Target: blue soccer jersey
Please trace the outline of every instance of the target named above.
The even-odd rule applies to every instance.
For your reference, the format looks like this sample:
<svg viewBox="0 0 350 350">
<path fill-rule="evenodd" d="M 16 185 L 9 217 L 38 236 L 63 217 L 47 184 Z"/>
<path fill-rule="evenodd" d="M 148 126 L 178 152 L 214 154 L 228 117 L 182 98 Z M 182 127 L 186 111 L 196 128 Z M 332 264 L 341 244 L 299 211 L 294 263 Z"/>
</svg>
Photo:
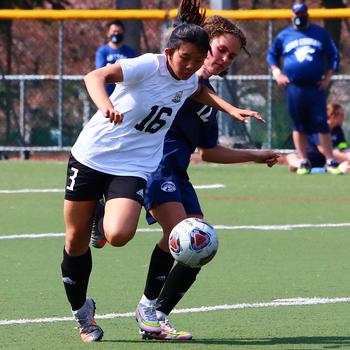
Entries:
<svg viewBox="0 0 350 350">
<path fill-rule="evenodd" d="M 268 53 L 267 59 L 269 66 L 280 66 L 280 58 L 283 57 L 283 71 L 292 83 L 309 85 L 314 84 L 320 81 L 325 71 L 329 69 L 337 71 L 339 64 L 339 56 L 338 51 L 334 43 L 326 31 L 321 27 L 311 23 L 305 30 L 299 30 L 290 26 L 279 33 L 272 45 Z M 325 66 L 325 56 L 327 59 L 327 66 Z"/>
<path fill-rule="evenodd" d="M 217 110 L 202 104 L 190 98 L 189 98 L 181 108 L 176 116 L 172 125 L 165 138 L 162 162 L 166 162 L 175 169 L 185 175 L 189 164 L 191 155 L 197 147 L 207 148 L 211 148 L 217 145 L 218 141 L 218 126 L 216 116 Z M 199 81 L 204 84 L 213 90 L 208 81 Z"/>
</svg>

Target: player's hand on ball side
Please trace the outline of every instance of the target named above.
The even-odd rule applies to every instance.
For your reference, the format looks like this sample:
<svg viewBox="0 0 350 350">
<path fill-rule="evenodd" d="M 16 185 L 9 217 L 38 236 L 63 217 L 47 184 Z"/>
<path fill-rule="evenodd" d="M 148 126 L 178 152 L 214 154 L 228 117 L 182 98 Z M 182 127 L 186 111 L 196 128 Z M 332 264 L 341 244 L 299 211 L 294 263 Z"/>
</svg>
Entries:
<svg viewBox="0 0 350 350">
<path fill-rule="evenodd" d="M 244 109 L 236 108 L 231 111 L 230 115 L 234 118 L 242 122 L 246 123 L 249 122 L 245 119 L 248 117 L 254 118 L 264 123 L 265 123 L 265 121 L 259 112 L 253 111 L 248 109 Z"/>
<path fill-rule="evenodd" d="M 109 118 L 109 119 L 111 123 L 113 122 L 116 124 L 121 124 L 123 120 L 123 114 L 116 110 L 112 108 L 107 108 L 104 112 L 104 117 Z"/>
</svg>

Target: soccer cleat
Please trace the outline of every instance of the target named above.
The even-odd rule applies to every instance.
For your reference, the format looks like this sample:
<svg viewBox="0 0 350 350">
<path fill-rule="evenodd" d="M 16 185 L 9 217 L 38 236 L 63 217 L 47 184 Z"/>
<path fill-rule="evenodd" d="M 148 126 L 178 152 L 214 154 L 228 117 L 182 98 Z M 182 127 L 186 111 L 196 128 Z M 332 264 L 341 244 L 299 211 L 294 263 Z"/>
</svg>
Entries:
<svg viewBox="0 0 350 350">
<path fill-rule="evenodd" d="M 327 161 L 326 168 L 327 172 L 333 175 L 338 175 L 343 174 L 343 173 L 340 167 L 338 162 L 332 159 L 333 160 Z"/>
<path fill-rule="evenodd" d="M 99 222 L 102 217 L 103 219 L 105 208 L 105 204 L 103 199 L 100 199 L 96 208 L 92 225 L 90 243 L 93 247 L 98 248 L 103 248 L 104 246 L 107 242 L 106 238 L 103 232 L 100 232 L 98 225 Z"/>
<path fill-rule="evenodd" d="M 93 299 L 87 298 L 83 306 L 78 310 L 72 312 L 74 318 L 78 324 L 81 338 L 83 342 L 96 342 L 102 339 L 104 333 L 101 327 L 97 325 L 94 319 L 95 311 L 95 303 Z"/>
<path fill-rule="evenodd" d="M 301 163 L 298 169 L 297 170 L 297 174 L 299 175 L 303 175 L 310 174 L 311 170 L 311 166 L 309 162 L 309 161 L 306 160 L 302 162 Z"/>
<path fill-rule="evenodd" d="M 142 303 L 139 303 L 136 310 L 136 314 L 135 316 L 141 332 L 154 333 L 160 333 L 161 331 L 161 327 L 156 314 L 156 305 L 146 305 Z"/>
<path fill-rule="evenodd" d="M 161 320 L 159 321 L 161 328 L 161 332 L 159 333 L 153 333 L 142 331 L 140 331 L 141 336 L 142 334 L 142 339 L 146 339 L 165 340 L 191 340 L 192 338 L 192 334 L 188 332 L 182 331 L 178 331 L 172 326 L 168 320 L 169 319 L 164 319 L 166 320 Z"/>
</svg>

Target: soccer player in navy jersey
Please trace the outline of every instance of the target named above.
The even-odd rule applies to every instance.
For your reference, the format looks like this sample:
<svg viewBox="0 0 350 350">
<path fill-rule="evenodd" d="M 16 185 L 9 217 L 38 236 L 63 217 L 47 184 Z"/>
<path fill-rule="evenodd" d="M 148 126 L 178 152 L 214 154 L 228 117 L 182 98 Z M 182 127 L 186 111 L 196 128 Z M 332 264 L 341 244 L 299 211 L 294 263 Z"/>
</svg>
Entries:
<svg viewBox="0 0 350 350">
<path fill-rule="evenodd" d="M 310 163 L 307 158 L 306 144 L 306 134 L 318 133 L 321 144 L 324 150 L 328 171 L 336 175 L 341 173 L 332 151 L 332 146 L 329 128 L 327 124 L 326 101 L 326 90 L 330 83 L 332 75 L 339 67 L 339 55 L 336 46 L 326 31 L 321 27 L 309 22 L 308 9 L 304 3 L 295 3 L 292 8 L 292 25 L 280 32 L 273 43 L 267 55 L 267 61 L 271 68 L 274 77 L 278 85 L 285 86 L 287 106 L 288 111 L 291 116 L 293 125 L 293 140 L 300 162 L 300 166 L 296 172 L 301 175 L 308 174 L 311 169 Z M 283 70 L 281 66 L 280 58 L 283 58 Z"/>
<path fill-rule="evenodd" d="M 148 181 L 145 194 L 145 205 L 147 212 L 147 219 L 150 224 L 157 221 L 162 227 L 163 235 L 154 249 L 150 260 L 145 289 L 136 311 L 136 318 L 140 326 L 145 322 L 153 323 L 147 316 L 145 309 L 155 307 L 158 321 L 161 327 L 161 333 L 156 333 L 141 331 L 142 337 L 146 339 L 171 340 L 192 340 L 192 334 L 184 331 L 179 331 L 170 324 L 168 316 L 195 281 L 200 268 L 192 268 L 179 264 L 174 264 L 174 260 L 169 251 L 168 243 L 169 235 L 173 227 L 187 217 L 204 217 L 195 191 L 187 173 L 192 153 L 198 148 L 201 158 L 206 161 L 227 164 L 252 161 L 273 166 L 277 161 L 278 156 L 273 151 L 239 150 L 231 149 L 218 144 L 218 126 L 215 109 L 189 98 L 179 111 L 172 125 L 165 138 L 162 160 L 157 170 Z M 208 80 L 210 76 L 219 74 L 227 70 L 242 49 L 246 50 L 246 39 L 243 33 L 232 21 L 220 16 L 211 16 L 205 20 L 203 28 L 209 33 L 212 51 L 197 74 L 200 78 L 200 83 L 213 90 Z"/>
<path fill-rule="evenodd" d="M 128 58 L 132 58 L 136 56 L 135 51 L 130 47 L 124 43 L 125 28 L 123 23 L 119 20 L 115 20 L 107 23 L 107 34 L 108 42 L 97 49 L 95 56 L 95 68 L 101 68 L 107 65 L 113 64 L 121 59 Z M 106 87 L 108 95 L 111 95 L 115 87 L 115 84 L 107 84 Z"/>
</svg>

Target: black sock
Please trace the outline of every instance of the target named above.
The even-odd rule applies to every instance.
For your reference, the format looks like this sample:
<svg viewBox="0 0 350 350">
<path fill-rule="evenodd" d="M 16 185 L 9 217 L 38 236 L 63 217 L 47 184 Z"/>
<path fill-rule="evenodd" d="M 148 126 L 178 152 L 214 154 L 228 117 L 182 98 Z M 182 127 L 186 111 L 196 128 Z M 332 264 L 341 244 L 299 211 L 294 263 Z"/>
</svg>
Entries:
<svg viewBox="0 0 350 350">
<path fill-rule="evenodd" d="M 144 291 L 144 295 L 150 300 L 157 299 L 161 291 L 174 263 L 174 259 L 171 254 L 166 252 L 161 249 L 156 245 L 153 251 L 151 258 L 147 277 L 146 284 Z"/>
<path fill-rule="evenodd" d="M 81 308 L 86 300 L 86 296 L 89 278 L 92 268 L 92 260 L 90 248 L 83 256 L 69 256 L 64 249 L 63 252 L 63 260 L 61 266 L 62 276 L 67 297 L 71 305 L 72 310 L 77 310 Z"/>
<path fill-rule="evenodd" d="M 201 269 L 199 268 L 191 268 L 181 264 L 177 263 L 174 267 L 170 273 L 162 291 L 158 298 L 158 303 L 161 305 L 156 309 L 168 315 L 169 315 L 175 306 L 181 299 L 187 291 L 192 285 L 195 281 L 197 275 Z"/>
<path fill-rule="evenodd" d="M 99 219 L 97 226 L 98 224 L 98 231 L 103 234 L 104 234 L 103 222 L 103 218 L 104 217 L 100 218 L 100 221 Z"/>
</svg>

